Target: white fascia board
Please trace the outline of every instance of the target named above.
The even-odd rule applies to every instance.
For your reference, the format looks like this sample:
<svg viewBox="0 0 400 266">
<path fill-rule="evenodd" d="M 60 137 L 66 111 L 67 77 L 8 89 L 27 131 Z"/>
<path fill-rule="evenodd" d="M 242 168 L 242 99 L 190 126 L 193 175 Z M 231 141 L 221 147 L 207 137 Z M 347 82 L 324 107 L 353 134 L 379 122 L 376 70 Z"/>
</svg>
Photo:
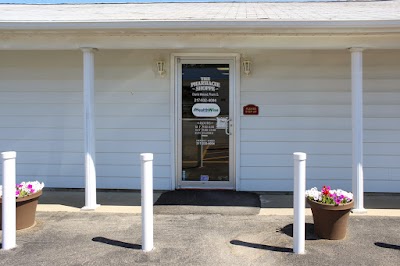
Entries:
<svg viewBox="0 0 400 266">
<path fill-rule="evenodd" d="M 247 21 L 242 21 L 238 20 L 232 21 L 194 21 L 189 21 L 44 21 L 40 22 L 34 21 L 6 21 L 0 22 L 0 30 L 47 30 L 51 31 L 58 30 L 120 30 L 159 31 L 168 31 L 172 32 L 189 30 L 188 31 L 196 30 L 199 31 L 213 31 L 228 30 L 232 32 L 241 32 L 249 30 L 254 31 L 268 31 L 281 30 L 297 32 L 311 32 L 315 31 L 320 32 L 366 32 L 364 33 L 373 32 L 400 32 L 400 20 L 387 20 L 345 21 Z"/>
</svg>

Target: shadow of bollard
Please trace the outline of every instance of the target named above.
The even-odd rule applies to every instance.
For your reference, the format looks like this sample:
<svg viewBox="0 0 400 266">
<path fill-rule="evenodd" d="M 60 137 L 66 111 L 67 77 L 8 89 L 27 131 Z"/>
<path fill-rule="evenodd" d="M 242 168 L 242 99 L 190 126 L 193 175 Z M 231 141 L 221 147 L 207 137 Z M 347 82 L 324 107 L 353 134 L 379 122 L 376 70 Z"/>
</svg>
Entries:
<svg viewBox="0 0 400 266">
<path fill-rule="evenodd" d="M 375 242 L 374 244 L 379 247 L 392 249 L 399 250 L 400 250 L 400 246 L 398 245 L 389 244 L 380 242 Z"/>
<path fill-rule="evenodd" d="M 318 240 L 319 238 L 315 235 L 314 230 L 314 224 L 308 223 L 306 223 L 305 228 L 305 240 Z M 276 231 L 279 232 L 280 232 L 287 235 L 291 237 L 293 237 L 293 224 L 289 224 L 284 227 Z"/>
<path fill-rule="evenodd" d="M 141 249 L 141 245 L 135 244 L 133 244 L 116 240 L 114 240 L 102 237 L 94 237 L 91 241 L 98 242 L 114 246 L 121 247 L 129 249 L 136 249 L 140 250 Z"/>
<path fill-rule="evenodd" d="M 257 249 L 267 250 L 271 251 L 280 252 L 292 253 L 293 251 L 293 249 L 292 248 L 280 247 L 273 246 L 262 244 L 253 243 L 237 240 L 233 240 L 229 242 L 233 245 L 236 245 L 246 247 Z"/>
</svg>

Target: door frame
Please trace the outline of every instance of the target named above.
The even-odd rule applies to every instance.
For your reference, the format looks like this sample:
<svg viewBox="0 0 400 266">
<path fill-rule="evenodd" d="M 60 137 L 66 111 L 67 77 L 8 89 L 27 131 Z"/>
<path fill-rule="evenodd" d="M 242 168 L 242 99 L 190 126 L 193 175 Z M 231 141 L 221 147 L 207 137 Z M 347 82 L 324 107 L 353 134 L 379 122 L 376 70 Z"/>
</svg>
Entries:
<svg viewBox="0 0 400 266">
<path fill-rule="evenodd" d="M 179 79 L 178 60 L 219 60 L 223 61 L 230 60 L 232 63 L 232 80 L 230 80 L 231 87 L 232 111 L 230 115 L 233 121 L 232 134 L 233 132 L 231 147 L 233 148 L 231 161 L 233 166 L 230 165 L 232 182 L 228 187 L 220 186 L 212 186 L 212 182 L 209 186 L 200 186 L 194 185 L 193 188 L 208 189 L 226 189 L 239 190 L 240 186 L 238 173 L 240 168 L 239 164 L 240 148 L 240 74 L 240 54 L 236 53 L 176 53 L 171 54 L 170 61 L 171 99 L 170 97 L 171 107 L 170 106 L 171 114 L 171 189 L 180 189 L 179 185 L 182 173 L 180 169 L 181 165 L 179 156 L 181 155 L 181 146 L 179 122 L 180 116 L 179 109 L 180 111 L 179 103 L 182 101 L 178 98 L 182 95 L 179 92 Z M 190 186 L 186 187 L 184 188 L 191 188 Z"/>
</svg>

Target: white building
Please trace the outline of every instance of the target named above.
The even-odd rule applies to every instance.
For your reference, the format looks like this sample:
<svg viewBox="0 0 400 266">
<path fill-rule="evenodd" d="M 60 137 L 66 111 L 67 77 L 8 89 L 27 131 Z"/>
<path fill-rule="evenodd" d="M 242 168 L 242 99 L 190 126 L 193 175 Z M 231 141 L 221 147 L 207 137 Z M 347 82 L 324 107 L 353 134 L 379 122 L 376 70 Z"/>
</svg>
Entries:
<svg viewBox="0 0 400 266">
<path fill-rule="evenodd" d="M 0 5 L 0 151 L 17 150 L 17 174 L 20 179 L 38 178 L 49 187 L 82 188 L 87 180 L 99 188 L 140 188 L 140 152 L 154 152 L 154 189 L 171 190 L 178 188 L 221 188 L 255 191 L 293 191 L 293 152 L 307 152 L 307 187 L 326 185 L 352 190 L 356 193 L 371 192 L 400 192 L 400 0 L 372 2 L 284 3 L 177 3 L 74 5 Z M 246 111 L 252 113 L 258 106 L 258 114 L 244 114 L 246 105 L 256 105 Z"/>
</svg>

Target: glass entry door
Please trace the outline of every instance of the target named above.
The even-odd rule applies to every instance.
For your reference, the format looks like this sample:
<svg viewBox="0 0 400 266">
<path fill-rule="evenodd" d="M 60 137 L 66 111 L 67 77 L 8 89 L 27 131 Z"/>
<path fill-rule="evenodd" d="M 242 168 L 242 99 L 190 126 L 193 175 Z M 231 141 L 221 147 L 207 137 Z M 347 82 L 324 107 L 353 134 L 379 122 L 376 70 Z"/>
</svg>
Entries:
<svg viewBox="0 0 400 266">
<path fill-rule="evenodd" d="M 222 61 L 181 60 L 178 64 L 179 116 L 178 134 L 180 145 L 178 169 L 178 188 L 222 188 L 233 189 L 232 164 L 233 122 L 231 118 L 232 110 L 232 62 L 228 60 Z"/>
</svg>

